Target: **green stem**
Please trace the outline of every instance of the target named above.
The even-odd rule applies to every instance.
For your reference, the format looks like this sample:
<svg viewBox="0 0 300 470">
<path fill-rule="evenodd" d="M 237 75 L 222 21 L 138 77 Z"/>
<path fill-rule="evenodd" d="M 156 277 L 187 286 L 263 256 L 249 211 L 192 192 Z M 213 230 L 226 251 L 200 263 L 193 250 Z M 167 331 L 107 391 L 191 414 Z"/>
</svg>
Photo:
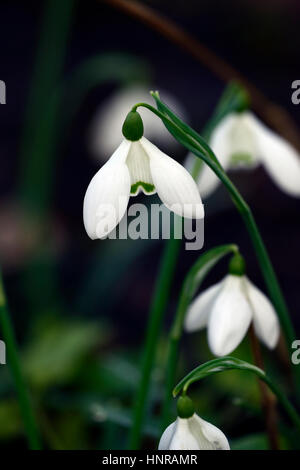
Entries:
<svg viewBox="0 0 300 470">
<path fill-rule="evenodd" d="M 158 279 L 154 293 L 154 299 L 150 310 L 149 327 L 147 331 L 147 335 L 141 374 L 141 380 L 135 400 L 135 405 L 133 419 L 133 424 L 130 436 L 130 447 L 135 448 L 139 447 L 141 440 L 142 425 L 148 393 L 153 362 L 153 358 L 159 330 L 163 315 L 165 306 L 163 302 L 159 302 L 160 296 L 167 295 L 166 290 L 165 293 Z M 237 99 L 237 92 L 235 84 L 230 84 L 221 98 L 218 107 L 207 128 L 206 133 L 229 111 L 235 111 L 240 105 L 241 100 Z M 176 239 L 175 243 L 172 239 L 167 241 L 164 257 L 159 275 L 159 280 L 163 275 L 162 270 L 169 271 L 171 277 L 175 268 L 179 249 L 181 241 Z M 165 116 L 151 106 L 140 102 L 131 109 L 136 110 L 139 105 L 143 105 L 163 119 Z M 196 177 L 201 168 L 198 161 L 196 161 L 192 177 Z M 172 247 L 176 242 L 177 248 L 171 257 L 167 254 L 172 251 Z M 168 287 L 168 292 L 171 285 L 171 278 Z M 166 263 L 170 264 L 169 268 Z"/>
<path fill-rule="evenodd" d="M 59 298 L 55 268 L 51 251 L 49 213 L 52 201 L 52 190 L 55 186 L 53 179 L 56 167 L 57 143 L 59 132 L 58 125 L 60 118 L 61 91 L 58 86 L 61 78 L 74 5 L 76 0 L 47 0 L 44 5 L 41 29 L 33 74 L 28 100 L 21 143 L 20 157 L 19 195 L 21 205 L 29 228 L 34 231 L 37 241 L 42 243 L 34 250 L 21 278 L 22 289 L 26 292 L 26 299 L 32 312 L 36 312 L 48 308 L 50 304 L 56 302 L 55 297 Z M 39 280 L 43 295 L 37 295 Z"/>
<path fill-rule="evenodd" d="M 49 206 L 50 190 L 54 166 L 55 146 L 59 113 L 60 95 L 57 91 L 66 51 L 67 39 L 70 30 L 71 18 L 75 0 L 46 0 L 44 8 L 41 34 L 40 36 L 35 67 L 32 80 L 25 119 L 21 145 L 20 190 L 21 201 L 26 209 L 33 213 L 35 217 L 42 217 Z"/>
<path fill-rule="evenodd" d="M 22 371 L 13 327 L 10 317 L 7 304 L 1 273 L 0 274 L 0 322 L 4 340 L 11 369 L 16 388 L 25 430 L 27 436 L 29 448 L 33 450 L 37 450 L 41 449 L 39 436 L 32 405 Z"/>
<path fill-rule="evenodd" d="M 214 153 L 198 134 L 194 131 L 192 136 L 183 131 L 179 126 L 168 118 L 161 112 L 146 103 L 140 103 L 135 106 L 143 106 L 151 111 L 159 117 L 171 127 L 173 128 L 177 135 L 177 139 L 187 148 L 206 163 L 214 172 L 222 182 L 228 191 L 244 222 L 251 240 L 270 296 L 277 311 L 288 344 L 291 344 L 295 338 L 295 334 L 293 326 L 291 322 L 286 304 L 274 270 L 267 251 L 250 208 L 226 174 Z M 300 368 L 295 367 L 294 370 L 297 375 L 297 382 L 300 378 Z"/>
<path fill-rule="evenodd" d="M 288 345 L 292 343 L 295 337 L 294 329 L 290 319 L 286 304 L 274 270 L 267 251 L 250 208 L 224 171 L 216 157 L 210 148 L 196 132 L 186 126 L 184 131 L 177 123 L 172 121 L 164 114 L 150 105 L 141 103 L 136 106 L 141 106 L 145 107 L 162 119 L 166 126 L 172 129 L 176 138 L 180 142 L 189 150 L 206 163 L 214 172 L 222 182 L 228 191 L 245 224 L 247 230 L 253 245 L 256 256 L 269 293 L 279 317 L 282 328 Z M 175 378 L 179 344 L 182 333 L 182 323 L 181 327 L 171 339 L 169 352 L 170 356 L 168 360 L 170 369 L 167 373 L 167 392 L 169 392 L 171 385 Z M 168 424 L 169 414 L 169 407 L 166 403 L 167 398 L 164 399 L 163 420 L 164 424 Z M 297 390 L 300 386 L 300 369 L 293 365 L 293 371 Z"/>
<path fill-rule="evenodd" d="M 139 449 L 141 438 L 142 425 L 145 412 L 145 405 L 149 391 L 149 387 L 151 376 L 151 372 L 154 360 L 157 340 L 168 299 L 180 247 L 181 239 L 176 239 L 172 237 L 166 244 L 160 266 L 159 273 L 156 283 L 152 303 L 150 308 L 145 344 L 144 353 L 141 370 L 141 379 L 135 401 L 133 416 L 133 425 L 130 432 L 129 443 L 130 449 Z"/>
</svg>

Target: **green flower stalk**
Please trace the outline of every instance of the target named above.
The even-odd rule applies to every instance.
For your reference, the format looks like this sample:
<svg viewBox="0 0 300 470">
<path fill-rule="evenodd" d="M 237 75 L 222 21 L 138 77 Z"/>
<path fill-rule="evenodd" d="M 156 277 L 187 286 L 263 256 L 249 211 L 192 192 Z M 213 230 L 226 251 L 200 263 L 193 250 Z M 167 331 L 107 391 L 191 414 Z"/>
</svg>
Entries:
<svg viewBox="0 0 300 470">
<path fill-rule="evenodd" d="M 160 299 L 165 299 L 168 297 L 178 257 L 181 240 L 171 238 L 166 244 L 159 273 L 159 279 L 164 280 L 156 283 L 149 315 L 149 322 L 146 332 L 146 339 L 142 365 L 142 376 L 141 380 L 134 403 L 133 424 L 130 434 L 129 441 L 130 448 L 135 449 L 139 447 L 141 440 L 142 427 L 150 381 L 155 352 L 166 304 L 165 302 L 160 302 Z M 226 89 L 212 117 L 206 126 L 204 132 L 205 135 L 209 135 L 211 131 L 220 120 L 228 113 L 232 111 L 244 109 L 248 103 L 248 97 L 240 86 L 232 82 Z M 173 365 L 167 372 L 170 380 L 167 379 L 167 388 L 170 393 L 175 381 L 170 379 L 175 375 L 174 369 L 177 357 L 177 352 L 171 353 Z M 201 169 L 203 163 L 200 159 L 196 159 L 194 165 L 192 174 L 193 178 L 197 178 Z M 169 272 L 169 278 L 168 283 L 165 278 L 166 272 Z M 173 344 L 172 352 L 178 347 Z M 166 129 L 170 130 L 165 120 Z M 134 110 L 139 106 L 137 105 L 132 109 Z M 176 223 L 182 223 L 178 219 Z"/>
<path fill-rule="evenodd" d="M 230 194 L 232 199 L 244 222 L 252 242 L 270 297 L 274 305 L 280 320 L 285 336 L 287 343 L 291 344 L 295 337 L 293 326 L 290 319 L 286 304 L 275 273 L 267 251 L 250 208 L 224 171 L 217 158 L 202 137 L 195 131 L 183 122 L 165 105 L 161 102 L 157 93 L 151 93 L 156 101 L 158 109 L 146 103 L 138 103 L 132 109 L 133 112 L 141 106 L 148 109 L 159 117 L 163 122 L 167 128 L 178 141 L 205 163 L 206 163 L 222 182 Z M 134 420 L 131 437 L 131 443 L 133 448 L 137 447 L 140 441 L 141 423 L 140 412 L 134 414 Z M 300 372 L 295 366 L 294 371 L 296 384 L 300 386 Z M 146 393 L 142 398 L 144 408 Z M 140 426 L 137 426 L 137 417 L 139 417 Z M 138 405 L 135 406 L 137 411 Z"/>
<path fill-rule="evenodd" d="M 8 359 L 12 374 L 15 384 L 24 425 L 25 432 L 27 437 L 29 449 L 38 450 L 41 448 L 37 425 L 35 419 L 34 413 L 24 377 L 22 371 L 13 327 L 8 309 L 3 283 L 1 273 L 0 271 L 0 324 L 7 351 Z"/>
</svg>

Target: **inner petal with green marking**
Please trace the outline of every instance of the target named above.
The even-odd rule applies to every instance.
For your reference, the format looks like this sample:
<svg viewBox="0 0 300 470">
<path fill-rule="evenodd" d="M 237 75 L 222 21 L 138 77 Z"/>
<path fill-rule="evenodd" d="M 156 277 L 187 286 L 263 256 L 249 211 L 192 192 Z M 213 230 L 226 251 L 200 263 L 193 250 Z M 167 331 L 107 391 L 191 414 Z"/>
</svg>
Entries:
<svg viewBox="0 0 300 470">
<path fill-rule="evenodd" d="M 237 152 L 231 155 L 230 163 L 230 168 L 239 167 L 243 168 L 248 167 L 252 167 L 256 165 L 256 161 L 251 154 L 244 152 Z"/>
<path fill-rule="evenodd" d="M 138 195 L 141 191 L 145 194 L 150 195 L 156 193 L 156 190 L 153 181 L 150 169 L 149 157 L 143 148 L 139 141 L 135 142 L 132 142 L 129 153 L 126 160 L 127 165 L 130 173 L 131 179 L 131 195 L 134 196 Z"/>
</svg>

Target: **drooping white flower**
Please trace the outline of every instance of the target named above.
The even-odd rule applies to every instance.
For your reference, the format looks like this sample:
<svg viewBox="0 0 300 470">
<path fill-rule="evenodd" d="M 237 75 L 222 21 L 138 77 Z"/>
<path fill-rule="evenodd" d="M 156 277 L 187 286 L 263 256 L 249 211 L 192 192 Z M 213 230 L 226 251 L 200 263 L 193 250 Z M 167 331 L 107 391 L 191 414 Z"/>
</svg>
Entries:
<svg viewBox="0 0 300 470">
<path fill-rule="evenodd" d="M 164 432 L 160 440 L 158 449 L 161 450 L 231 450 L 227 439 L 223 432 L 215 426 L 199 417 L 195 412 L 192 416 L 186 419 L 178 417 L 175 422 L 168 426 Z"/>
<path fill-rule="evenodd" d="M 105 101 L 95 116 L 91 125 L 89 136 L 89 144 L 92 154 L 98 159 L 107 159 L 106 155 L 111 155 L 121 142 L 119 131 L 128 112 L 135 103 L 148 101 L 149 97 L 149 89 L 141 84 L 127 86 L 119 90 L 109 97 Z M 151 140 L 155 139 L 158 144 L 163 144 L 169 150 L 176 146 L 177 142 L 167 130 L 156 116 L 146 110 L 140 109 L 139 111 L 142 117 L 145 128 L 145 137 Z M 186 119 L 186 112 L 178 102 L 179 101 L 167 91 L 162 90 L 165 103 L 179 115 L 182 119 Z"/>
<path fill-rule="evenodd" d="M 240 113 L 232 113 L 226 116 L 216 127 L 212 133 L 209 144 L 225 170 L 244 169 L 254 169 L 257 165 L 262 164 L 271 177 L 281 190 L 292 196 L 296 197 L 300 197 L 300 156 L 296 149 L 283 138 L 268 128 L 250 111 L 245 111 Z M 206 197 L 210 196 L 217 187 L 220 181 L 213 172 L 207 165 L 204 164 L 198 179 L 198 183 L 202 196 Z M 196 157 L 189 153 L 186 163 L 186 167 L 190 169 Z"/>
<path fill-rule="evenodd" d="M 230 354 L 240 343 L 244 337 L 248 329 L 251 322 L 253 322 L 255 332 L 258 337 L 268 348 L 273 349 L 277 344 L 280 330 L 277 316 L 273 306 L 267 297 L 244 275 L 228 274 L 223 280 L 207 289 L 194 299 L 188 309 L 185 321 L 185 329 L 188 333 L 208 327 L 208 340 L 209 346 L 213 354 L 217 356 L 224 356 Z"/>
<path fill-rule="evenodd" d="M 124 129 L 125 123 L 129 123 L 129 134 L 134 133 L 130 141 L 126 137 L 111 157 L 92 179 L 87 189 L 84 201 L 83 215 L 85 228 L 89 236 L 93 239 L 106 237 L 117 225 L 125 214 L 130 196 L 135 196 L 141 192 L 148 195 L 157 193 L 163 203 L 171 210 L 181 216 L 189 218 L 203 218 L 204 210 L 196 183 L 186 169 L 177 162 L 162 152 L 142 135 L 143 131 L 143 124 L 138 112 L 128 114 L 123 127 L 123 131 L 125 138 L 127 134 Z M 133 118 L 134 126 L 132 124 L 131 118 Z"/>
</svg>

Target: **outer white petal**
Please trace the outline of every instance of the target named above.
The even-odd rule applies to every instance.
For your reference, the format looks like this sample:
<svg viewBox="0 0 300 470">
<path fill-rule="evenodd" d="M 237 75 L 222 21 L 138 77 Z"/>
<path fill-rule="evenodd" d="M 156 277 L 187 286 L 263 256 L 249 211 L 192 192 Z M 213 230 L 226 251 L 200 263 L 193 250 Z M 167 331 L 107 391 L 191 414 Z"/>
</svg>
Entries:
<svg viewBox="0 0 300 470">
<path fill-rule="evenodd" d="M 109 160 L 96 174 L 92 179 L 87 189 L 84 200 L 83 211 L 83 215 L 85 228 L 91 239 L 102 238 L 106 237 L 117 225 L 125 213 L 128 203 L 130 192 L 130 177 L 128 167 L 124 164 L 131 145 L 129 141 L 124 140 Z"/>
<path fill-rule="evenodd" d="M 277 315 L 273 306 L 269 300 L 257 287 L 253 285 L 249 279 L 246 279 L 247 294 L 251 305 L 253 309 L 253 316 L 254 328 L 257 336 L 271 349 L 275 347 L 279 338 L 280 328 Z"/>
<path fill-rule="evenodd" d="M 128 86 L 119 90 L 107 98 L 95 116 L 92 123 L 90 132 L 89 141 L 92 153 L 98 159 L 102 156 L 104 157 L 112 153 L 119 144 L 122 126 L 127 114 L 135 103 L 149 101 L 149 90 L 151 89 L 139 84 Z M 150 139 L 154 138 L 170 147 L 178 145 L 176 141 L 162 124 L 160 120 L 155 116 L 143 108 L 139 108 L 139 112 L 142 117 L 144 125 L 146 137 Z M 161 90 L 161 95 L 166 104 L 184 119 L 186 119 L 186 113 L 176 99 L 166 91 Z"/>
<path fill-rule="evenodd" d="M 232 138 L 231 140 L 232 129 L 236 121 L 236 114 L 230 114 L 220 121 L 216 128 L 212 131 L 209 144 L 223 167 L 226 171 L 230 165 L 230 159 L 232 152 Z M 204 163 L 199 175 L 197 183 L 202 196 L 205 198 L 209 197 L 216 189 L 220 185 L 220 180 L 210 168 Z"/>
<path fill-rule="evenodd" d="M 222 285 L 222 281 L 210 287 L 198 295 L 193 301 L 188 308 L 185 320 L 185 329 L 187 332 L 191 332 L 202 329 L 207 325 L 208 317 L 211 312 L 212 306 L 220 290 Z"/>
<path fill-rule="evenodd" d="M 159 443 L 158 450 L 167 450 L 170 448 L 170 444 L 174 434 L 176 430 L 177 425 L 177 421 L 176 421 L 172 423 L 165 429 L 165 430 L 162 435 Z"/>
<path fill-rule="evenodd" d="M 195 413 L 190 420 L 190 428 L 192 431 L 194 436 L 196 436 L 200 450 L 231 450 L 227 439 L 223 432 L 218 428 L 212 424 L 206 421 L 201 418 Z"/>
<path fill-rule="evenodd" d="M 285 192 L 292 196 L 300 196 L 300 156 L 296 149 L 284 139 L 269 129 L 255 117 L 252 113 L 248 113 L 248 118 L 256 138 L 257 144 L 261 159 L 270 175 L 278 186 Z"/>
<path fill-rule="evenodd" d="M 157 192 L 164 205 L 177 214 L 189 218 L 195 218 L 200 219 L 204 217 L 204 210 L 196 183 L 186 169 L 174 160 L 162 152 L 144 137 L 139 141 L 148 155 L 150 160 L 150 168 L 153 181 Z"/>
<path fill-rule="evenodd" d="M 184 419 L 178 417 L 176 421 L 176 426 L 175 431 L 170 441 L 168 449 L 171 450 L 200 450 L 197 438 L 193 434 L 190 428 L 190 421 L 194 418 Z"/>
<path fill-rule="evenodd" d="M 213 305 L 211 314 L 208 323 L 208 340 L 211 351 L 217 356 L 221 356 L 229 354 L 239 345 L 246 333 L 252 318 L 252 311 L 246 296 L 245 291 L 244 278 L 240 276 L 228 275 L 225 279 L 223 286 Z"/>
<path fill-rule="evenodd" d="M 211 134 L 209 143 L 212 149 L 222 165 L 226 165 L 229 160 L 233 150 L 232 145 L 232 132 L 237 122 L 238 118 L 237 113 L 233 113 L 224 117 L 214 129 Z"/>
</svg>

